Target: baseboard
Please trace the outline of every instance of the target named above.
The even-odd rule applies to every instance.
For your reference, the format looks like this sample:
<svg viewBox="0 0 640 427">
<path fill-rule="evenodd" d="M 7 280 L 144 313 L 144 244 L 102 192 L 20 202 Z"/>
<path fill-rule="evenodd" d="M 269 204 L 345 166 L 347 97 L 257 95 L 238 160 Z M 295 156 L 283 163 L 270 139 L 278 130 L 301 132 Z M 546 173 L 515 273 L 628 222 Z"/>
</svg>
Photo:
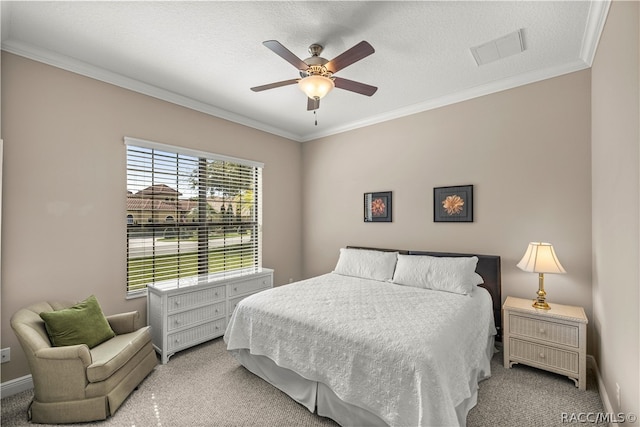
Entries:
<svg viewBox="0 0 640 427">
<path fill-rule="evenodd" d="M 2 383 L 0 389 L 0 398 L 4 398 L 33 388 L 33 381 L 31 375 L 27 375 L 22 377 L 21 377 Z"/>
<path fill-rule="evenodd" d="M 610 401 L 608 394 L 603 381 L 597 364 L 595 358 L 591 355 L 587 355 L 587 366 L 591 368 L 595 375 L 597 383 L 598 389 L 604 408 L 604 412 L 608 414 L 613 414 L 614 412 L 613 408 Z M 611 427 L 619 427 L 618 423 L 613 422 L 608 425 Z"/>
</svg>

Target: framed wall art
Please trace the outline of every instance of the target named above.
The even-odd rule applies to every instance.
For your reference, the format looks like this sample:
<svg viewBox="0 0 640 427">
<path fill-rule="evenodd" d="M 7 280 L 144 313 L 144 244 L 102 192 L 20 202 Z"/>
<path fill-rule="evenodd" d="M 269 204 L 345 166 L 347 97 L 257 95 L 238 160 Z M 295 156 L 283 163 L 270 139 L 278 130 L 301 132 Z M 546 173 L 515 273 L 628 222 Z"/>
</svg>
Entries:
<svg viewBox="0 0 640 427">
<path fill-rule="evenodd" d="M 466 185 L 462 186 L 438 187 L 434 188 L 434 222 L 473 222 L 473 185 Z"/>
<path fill-rule="evenodd" d="M 364 222 L 392 222 L 392 191 L 384 192 L 364 193 Z"/>
</svg>

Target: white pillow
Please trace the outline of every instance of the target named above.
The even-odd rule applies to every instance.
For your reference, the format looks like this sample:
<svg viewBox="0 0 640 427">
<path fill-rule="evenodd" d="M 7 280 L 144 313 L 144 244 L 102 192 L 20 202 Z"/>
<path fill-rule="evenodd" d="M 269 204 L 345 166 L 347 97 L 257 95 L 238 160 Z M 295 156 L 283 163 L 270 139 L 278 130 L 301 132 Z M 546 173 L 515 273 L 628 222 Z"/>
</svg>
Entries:
<svg viewBox="0 0 640 427">
<path fill-rule="evenodd" d="M 334 273 L 338 274 L 382 281 L 389 281 L 392 279 L 396 264 L 398 252 L 388 252 L 369 250 L 346 248 L 341 248 L 339 258 Z"/>
<path fill-rule="evenodd" d="M 393 278 L 393 282 L 397 284 L 428 289 L 438 290 L 462 294 L 470 294 L 476 285 L 483 283 L 482 277 L 475 272 L 478 257 L 435 257 L 423 255 L 398 255 L 398 260 Z"/>
<path fill-rule="evenodd" d="M 478 285 L 484 284 L 484 280 L 482 276 L 475 272 L 474 272 L 471 280 L 473 283 L 473 284 L 477 286 Z"/>
</svg>

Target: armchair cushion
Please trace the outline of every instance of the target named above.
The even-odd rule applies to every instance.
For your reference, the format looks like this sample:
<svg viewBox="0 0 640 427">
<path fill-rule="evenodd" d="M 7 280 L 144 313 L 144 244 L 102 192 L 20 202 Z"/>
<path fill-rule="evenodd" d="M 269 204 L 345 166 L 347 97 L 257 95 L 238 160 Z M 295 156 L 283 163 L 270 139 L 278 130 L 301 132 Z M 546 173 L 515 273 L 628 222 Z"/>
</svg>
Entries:
<svg viewBox="0 0 640 427">
<path fill-rule="evenodd" d="M 149 330 L 149 326 L 145 326 L 133 332 L 119 335 L 97 346 L 90 350 L 92 362 L 87 368 L 87 380 L 91 383 L 103 381 L 107 379 L 126 364 L 147 345 L 151 342 Z"/>
<path fill-rule="evenodd" d="M 105 317 L 95 296 L 92 295 L 85 300 L 71 307 L 62 310 L 41 312 L 40 315 L 45 324 L 47 333 L 53 346 L 68 346 L 72 345 L 85 344 L 90 348 L 92 348 L 115 336 L 114 332 L 111 328 L 109 323 Z"/>
</svg>

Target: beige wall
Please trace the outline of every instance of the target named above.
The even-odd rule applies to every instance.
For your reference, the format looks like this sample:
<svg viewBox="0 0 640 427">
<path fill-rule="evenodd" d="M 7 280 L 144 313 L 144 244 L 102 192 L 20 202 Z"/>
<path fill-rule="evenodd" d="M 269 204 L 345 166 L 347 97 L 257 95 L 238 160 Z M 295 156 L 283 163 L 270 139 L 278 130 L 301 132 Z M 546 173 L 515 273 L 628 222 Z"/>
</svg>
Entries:
<svg viewBox="0 0 640 427">
<path fill-rule="evenodd" d="M 639 266 L 640 252 L 640 173 L 640 65 L 640 43 L 639 39 L 640 9 L 638 2 L 622 2 L 614 1 L 611 5 L 605 28 L 599 44 L 592 70 L 593 244 L 593 313 L 592 322 L 594 333 L 592 348 L 611 404 L 615 411 L 630 412 L 640 415 L 640 296 L 639 292 L 640 278 Z M 621 403 L 619 407 L 616 398 L 616 383 L 620 385 Z"/>
<path fill-rule="evenodd" d="M 146 299 L 125 300 L 126 260 L 126 196 L 124 135 L 264 162 L 263 181 L 264 196 L 263 223 L 263 266 L 275 268 L 275 284 L 288 283 L 289 278 L 301 279 L 301 148 L 299 143 L 229 122 L 88 78 L 3 52 L 2 57 L 2 135 L 4 147 L 2 238 L 1 347 L 11 347 L 12 361 L 1 366 L 3 382 L 29 373 L 19 345 L 10 327 L 9 318 L 18 308 L 40 300 L 65 299 L 78 300 L 94 293 L 107 314 L 128 310 L 140 310 L 146 316 Z"/>
<path fill-rule="evenodd" d="M 622 386 L 622 410 L 640 414 L 638 367 L 640 196 L 638 30 L 640 19 L 637 3 L 615 2 L 612 6 L 593 70 L 583 71 L 334 136 L 299 144 L 5 53 L 2 57 L 2 136 L 5 142 L 2 221 L 2 347 L 12 347 L 12 362 L 2 365 L 2 382 L 28 373 L 7 319 L 16 308 L 37 300 L 55 298 L 79 299 L 94 292 L 108 313 L 135 308 L 145 312 L 144 299 L 124 300 L 125 258 L 124 135 L 131 136 L 265 162 L 264 265 L 275 268 L 277 284 L 333 270 L 340 246 L 352 244 L 418 249 L 479 252 L 503 256 L 503 294 L 533 298 L 538 278 L 515 267 L 530 240 L 552 241 L 568 275 L 547 275 L 548 301 L 585 306 L 589 320 L 589 353 L 595 355 L 611 402 L 615 406 L 615 382 Z M 433 223 L 433 186 L 474 184 L 475 222 L 468 224 Z M 394 222 L 370 224 L 362 222 L 362 196 L 364 192 L 393 190 Z"/>
<path fill-rule="evenodd" d="M 547 275 L 545 283 L 549 301 L 583 306 L 591 317 L 591 206 L 590 103 L 590 70 L 575 73 L 307 143 L 303 146 L 303 223 L 304 275 L 311 276 L 332 270 L 337 260 L 339 248 L 348 244 L 395 248 L 484 253 L 501 255 L 503 295 L 533 298 L 538 286 L 537 275 L 518 270 L 516 266 L 530 241 L 538 240 L 552 242 L 568 275 Z M 474 223 L 433 223 L 433 188 L 441 186 L 474 184 Z M 363 192 L 393 191 L 393 223 L 363 223 Z"/>
</svg>

